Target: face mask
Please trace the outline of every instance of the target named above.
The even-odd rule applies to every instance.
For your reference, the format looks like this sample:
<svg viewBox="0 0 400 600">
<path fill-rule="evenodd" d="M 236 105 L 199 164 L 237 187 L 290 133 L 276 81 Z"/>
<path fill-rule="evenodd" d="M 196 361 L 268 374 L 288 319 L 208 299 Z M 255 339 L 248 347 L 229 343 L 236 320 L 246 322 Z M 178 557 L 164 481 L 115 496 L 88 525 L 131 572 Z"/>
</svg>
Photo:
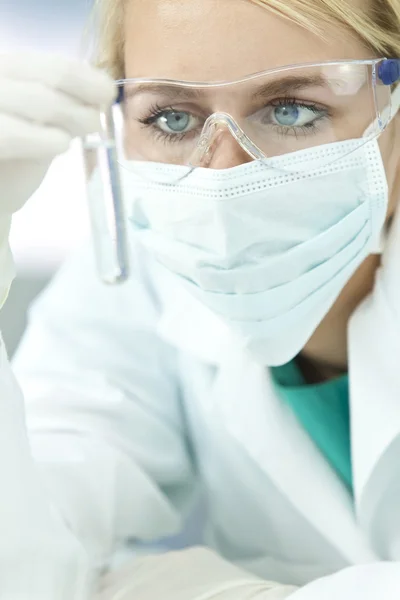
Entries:
<svg viewBox="0 0 400 600">
<path fill-rule="evenodd" d="M 184 167 L 146 163 L 127 163 L 122 171 L 124 188 L 135 236 L 163 266 L 174 273 L 181 284 L 229 325 L 245 348 L 264 364 L 272 366 L 284 364 L 298 354 L 333 304 L 346 283 L 366 257 L 378 247 L 386 212 L 388 193 L 385 173 L 377 140 L 372 140 L 359 148 L 359 141 L 348 141 L 318 147 L 279 157 L 267 165 L 257 160 L 228 170 L 197 169 L 177 184 L 156 183 L 170 175 L 176 180 L 188 170 Z M 295 160 L 296 172 L 287 170 Z M 327 152 L 333 160 L 327 165 Z"/>
</svg>

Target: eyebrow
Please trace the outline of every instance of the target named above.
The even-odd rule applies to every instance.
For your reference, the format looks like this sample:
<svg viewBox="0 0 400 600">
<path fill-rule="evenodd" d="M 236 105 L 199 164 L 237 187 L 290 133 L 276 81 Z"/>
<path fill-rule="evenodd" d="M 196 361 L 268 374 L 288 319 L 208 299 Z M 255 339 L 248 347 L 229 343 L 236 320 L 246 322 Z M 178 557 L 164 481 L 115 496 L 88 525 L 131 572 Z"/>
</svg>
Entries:
<svg viewBox="0 0 400 600">
<path fill-rule="evenodd" d="M 172 84 L 160 84 L 145 83 L 135 86 L 129 86 L 124 89 L 124 99 L 130 99 L 139 95 L 148 93 L 166 96 L 172 99 L 176 98 L 189 99 L 197 98 L 202 96 L 200 89 L 196 89 Z"/>
<path fill-rule="evenodd" d="M 282 79 L 270 81 L 256 90 L 252 97 L 256 99 L 268 98 L 279 95 L 286 95 L 291 92 L 300 91 L 312 87 L 316 87 L 327 88 L 327 83 L 325 78 L 320 75 L 315 75 L 311 76 L 290 76 Z"/>
<path fill-rule="evenodd" d="M 177 84 L 155 83 L 143 83 L 133 86 L 127 86 L 124 91 L 124 99 L 130 99 L 140 95 L 148 93 L 162 95 L 174 99 L 189 99 L 200 98 L 204 96 L 204 91 L 213 90 L 213 84 L 195 87 L 195 83 L 188 87 Z M 283 95 L 311 87 L 327 87 L 326 81 L 324 77 L 320 75 L 312 76 L 291 76 L 270 81 L 256 90 L 252 96 L 253 99 L 260 99 L 268 97 L 272 97 L 280 94 Z M 221 87 L 228 87 L 235 84 L 221 82 Z M 237 83 L 236 85 L 241 85 L 248 82 L 244 80 Z"/>
</svg>

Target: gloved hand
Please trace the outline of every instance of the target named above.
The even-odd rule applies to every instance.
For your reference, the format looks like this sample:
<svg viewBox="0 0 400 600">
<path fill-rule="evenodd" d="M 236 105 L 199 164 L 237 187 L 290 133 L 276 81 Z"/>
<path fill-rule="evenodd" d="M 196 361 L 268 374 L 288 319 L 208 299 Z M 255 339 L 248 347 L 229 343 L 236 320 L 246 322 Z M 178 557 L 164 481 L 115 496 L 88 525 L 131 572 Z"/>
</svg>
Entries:
<svg viewBox="0 0 400 600">
<path fill-rule="evenodd" d="M 296 588 L 265 581 L 229 563 L 209 549 L 199 547 L 176 552 L 169 552 L 165 554 L 138 558 L 122 570 L 109 575 L 104 579 L 102 588 L 95 600 L 184 600 L 284 600 L 294 592 Z"/>
<path fill-rule="evenodd" d="M 40 54 L 25 53 L 0 55 L 0 307 L 5 300 L 13 275 L 13 265 L 8 243 L 8 237 L 12 214 L 24 204 L 38 187 L 43 179 L 52 160 L 59 154 L 67 150 L 73 138 L 100 131 L 100 110 L 110 105 L 116 92 L 111 79 L 103 73 L 85 64 L 59 56 Z"/>
</svg>

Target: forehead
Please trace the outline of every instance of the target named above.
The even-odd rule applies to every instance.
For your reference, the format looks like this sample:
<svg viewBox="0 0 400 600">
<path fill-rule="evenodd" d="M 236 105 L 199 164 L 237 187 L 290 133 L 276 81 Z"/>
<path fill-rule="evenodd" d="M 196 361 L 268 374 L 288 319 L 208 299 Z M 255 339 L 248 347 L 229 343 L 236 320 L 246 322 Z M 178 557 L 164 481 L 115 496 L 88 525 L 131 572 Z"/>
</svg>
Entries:
<svg viewBox="0 0 400 600">
<path fill-rule="evenodd" d="M 152 77 L 204 81 L 237 79 L 247 74 L 283 65 L 330 60 L 370 57 L 371 53 L 347 31 L 334 28 L 327 28 L 322 39 L 304 28 L 248 0 L 128 0 L 124 25 L 126 77 Z"/>
</svg>

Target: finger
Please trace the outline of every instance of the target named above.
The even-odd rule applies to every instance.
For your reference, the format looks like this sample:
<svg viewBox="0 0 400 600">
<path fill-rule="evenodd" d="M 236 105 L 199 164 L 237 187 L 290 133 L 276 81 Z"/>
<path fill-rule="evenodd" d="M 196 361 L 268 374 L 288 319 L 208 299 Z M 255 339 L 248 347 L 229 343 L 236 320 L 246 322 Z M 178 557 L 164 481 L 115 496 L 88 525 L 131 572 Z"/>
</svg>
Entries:
<svg viewBox="0 0 400 600">
<path fill-rule="evenodd" d="M 13 116 L 0 114 L 0 160 L 25 159 L 39 159 L 45 157 L 52 158 L 68 150 L 71 140 L 71 136 L 66 132 L 58 128 L 42 126 L 22 120 Z"/>
<path fill-rule="evenodd" d="M 24 82 L 0 79 L 0 113 L 7 114 L 38 124 L 53 126 L 66 131 L 72 138 L 100 131 L 101 127 L 100 120 L 100 109 L 81 104 L 61 92 L 47 88 L 40 83 L 32 82 L 28 84 Z"/>
<path fill-rule="evenodd" d="M 34 53 L 18 53 L 14 54 L 0 54 L 0 76 L 24 82 L 39 82 L 48 87 L 59 90 L 89 105 L 110 105 L 116 96 L 116 89 L 110 77 L 103 72 L 85 63 L 54 54 Z"/>
</svg>

